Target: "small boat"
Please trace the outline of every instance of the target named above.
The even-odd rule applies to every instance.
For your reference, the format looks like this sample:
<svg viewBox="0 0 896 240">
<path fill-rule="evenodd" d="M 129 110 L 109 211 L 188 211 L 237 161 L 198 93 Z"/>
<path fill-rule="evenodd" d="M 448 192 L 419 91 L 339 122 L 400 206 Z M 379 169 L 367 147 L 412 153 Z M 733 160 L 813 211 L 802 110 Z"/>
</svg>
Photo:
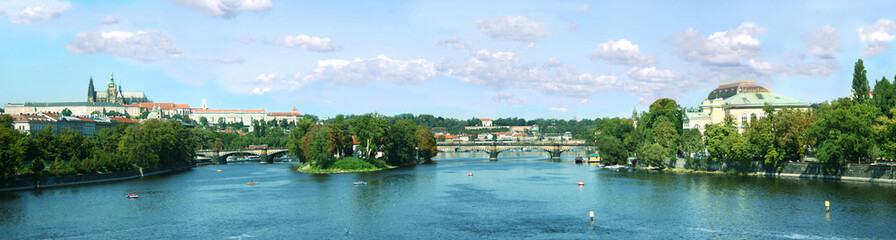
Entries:
<svg viewBox="0 0 896 240">
<path fill-rule="evenodd" d="M 252 181 L 248 182 L 247 181 L 246 185 L 256 185 L 259 183 Z"/>
<path fill-rule="evenodd" d="M 358 181 L 353 183 L 355 185 L 367 185 L 367 182 L 362 181 Z"/>
<path fill-rule="evenodd" d="M 577 164 L 581 164 L 584 163 L 584 159 L 580 156 L 577 156 L 575 159 L 575 163 Z"/>
<path fill-rule="evenodd" d="M 125 197 L 129 199 L 135 199 L 140 197 L 136 194 L 129 194 Z"/>
</svg>

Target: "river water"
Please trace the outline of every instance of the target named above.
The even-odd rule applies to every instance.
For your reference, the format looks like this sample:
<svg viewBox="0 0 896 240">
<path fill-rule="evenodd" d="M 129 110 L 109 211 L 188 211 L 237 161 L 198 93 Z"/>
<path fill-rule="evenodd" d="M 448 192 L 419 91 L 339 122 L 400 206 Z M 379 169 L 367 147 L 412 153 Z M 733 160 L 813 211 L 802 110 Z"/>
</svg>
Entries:
<svg viewBox="0 0 896 240">
<path fill-rule="evenodd" d="M 602 170 L 590 165 L 573 164 L 572 155 L 554 163 L 542 153 L 502 153 L 498 162 L 489 162 L 486 155 L 477 153 L 449 153 L 437 158 L 438 164 L 379 172 L 338 174 L 305 174 L 288 170 L 285 163 L 265 165 L 239 164 L 200 167 L 184 172 L 135 180 L 28 191 L 0 193 L 0 239 L 388 239 L 520 239 L 580 239 L 587 238 L 662 239 L 829 239 L 896 239 L 896 189 L 895 185 L 703 174 L 682 174 Z M 140 194 L 140 199 L 129 200 L 124 197 L 129 193 Z M 825 213 L 824 201 L 831 201 L 831 213 Z M 351 183 L 360 179 L 370 184 L 357 187 Z M 590 221 L 588 211 L 595 211 L 594 222 Z M 578 181 L 585 181 L 583 188 L 576 185 Z M 251 180 L 259 185 L 244 185 Z"/>
</svg>

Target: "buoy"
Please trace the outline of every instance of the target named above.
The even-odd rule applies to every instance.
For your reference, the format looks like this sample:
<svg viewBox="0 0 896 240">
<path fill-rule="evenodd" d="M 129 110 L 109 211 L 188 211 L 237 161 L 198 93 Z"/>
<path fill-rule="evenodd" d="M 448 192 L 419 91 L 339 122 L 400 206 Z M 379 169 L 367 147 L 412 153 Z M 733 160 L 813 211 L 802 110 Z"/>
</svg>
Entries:
<svg viewBox="0 0 896 240">
<path fill-rule="evenodd" d="M 472 172 L 468 172 L 468 176 L 473 176 L 473 173 Z"/>
<path fill-rule="evenodd" d="M 589 211 L 589 215 L 592 222 L 594 218 L 594 211 Z"/>
<path fill-rule="evenodd" d="M 222 172 L 222 170 L 220 169 L 218 169 L 217 172 Z"/>
<path fill-rule="evenodd" d="M 830 210 L 830 203 L 829 201 L 825 201 L 826 212 L 829 212 Z"/>
<path fill-rule="evenodd" d="M 584 181 L 578 181 L 578 186 L 584 186 L 585 182 L 584 184 Z"/>
</svg>

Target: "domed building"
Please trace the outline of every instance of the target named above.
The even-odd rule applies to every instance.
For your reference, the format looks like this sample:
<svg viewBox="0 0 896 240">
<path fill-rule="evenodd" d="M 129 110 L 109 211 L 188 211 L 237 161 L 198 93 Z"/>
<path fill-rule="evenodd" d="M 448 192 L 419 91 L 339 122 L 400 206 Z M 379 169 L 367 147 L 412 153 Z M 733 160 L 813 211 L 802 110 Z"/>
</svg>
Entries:
<svg viewBox="0 0 896 240">
<path fill-rule="evenodd" d="M 786 107 L 795 108 L 803 110 L 807 109 L 810 104 L 776 93 L 770 91 L 766 88 L 756 84 L 755 81 L 748 81 L 742 80 L 719 84 L 717 88 L 710 92 L 706 99 L 702 103 L 699 110 L 694 112 L 690 111 L 685 111 L 683 122 L 683 129 L 699 129 L 702 133 L 705 129 L 707 125 L 714 124 L 723 123 L 726 115 L 733 116 L 735 127 L 736 125 L 741 133 L 752 119 L 765 117 L 765 113 L 762 108 L 767 104 L 771 105 L 777 110 Z"/>
</svg>

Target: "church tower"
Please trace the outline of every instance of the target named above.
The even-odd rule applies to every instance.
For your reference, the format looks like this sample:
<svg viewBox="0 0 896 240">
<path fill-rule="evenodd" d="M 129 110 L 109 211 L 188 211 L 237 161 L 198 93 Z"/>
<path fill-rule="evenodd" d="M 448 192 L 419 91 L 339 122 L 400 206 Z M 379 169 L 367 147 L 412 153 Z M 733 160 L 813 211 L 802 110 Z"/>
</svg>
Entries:
<svg viewBox="0 0 896 240">
<path fill-rule="evenodd" d="M 117 97 L 118 95 L 116 86 L 114 82 L 114 74 L 112 74 L 110 79 L 110 83 L 107 86 L 107 97 L 106 102 L 118 102 Z"/>
<path fill-rule="evenodd" d="M 89 81 L 87 97 L 87 101 L 90 102 L 96 102 L 96 93 L 94 87 L 93 81 L 91 76 Z"/>
</svg>

